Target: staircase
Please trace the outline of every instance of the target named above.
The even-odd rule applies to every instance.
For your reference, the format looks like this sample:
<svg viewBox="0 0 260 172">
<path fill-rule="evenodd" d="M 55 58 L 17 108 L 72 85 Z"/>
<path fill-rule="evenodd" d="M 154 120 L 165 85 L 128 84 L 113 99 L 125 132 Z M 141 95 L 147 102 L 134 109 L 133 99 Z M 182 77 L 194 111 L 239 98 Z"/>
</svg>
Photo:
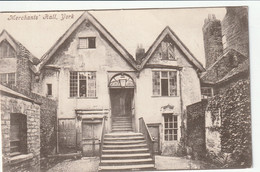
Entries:
<svg viewBox="0 0 260 172">
<path fill-rule="evenodd" d="M 132 119 L 130 115 L 130 117 L 126 116 L 115 116 L 117 117 L 113 117 L 112 120 L 112 132 L 129 132 L 133 131 L 132 124 Z"/>
<path fill-rule="evenodd" d="M 131 170 L 135 171 L 142 170 L 154 170 L 154 162 L 150 153 L 144 137 L 142 133 L 133 133 L 131 118 L 125 117 L 116 117 L 111 121 L 113 121 L 112 126 L 112 133 L 104 134 L 104 142 L 102 150 L 101 163 L 100 161 L 99 171 L 118 171 Z"/>
</svg>

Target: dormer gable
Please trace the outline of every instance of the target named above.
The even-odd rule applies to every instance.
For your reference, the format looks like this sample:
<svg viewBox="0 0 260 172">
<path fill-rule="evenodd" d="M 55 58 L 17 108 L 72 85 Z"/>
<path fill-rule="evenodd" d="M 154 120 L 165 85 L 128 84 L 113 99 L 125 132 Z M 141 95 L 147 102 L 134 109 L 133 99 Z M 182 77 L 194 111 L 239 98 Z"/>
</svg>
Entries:
<svg viewBox="0 0 260 172">
<path fill-rule="evenodd" d="M 202 65 L 193 55 L 189 50 L 181 41 L 177 36 L 171 29 L 168 25 L 161 33 L 154 42 L 148 50 L 145 55 L 140 66 L 140 70 L 146 66 L 153 65 L 156 63 L 162 65 L 164 65 L 177 66 L 177 62 L 176 62 L 178 59 L 177 55 L 178 53 L 183 55 L 190 64 L 196 68 L 199 72 L 205 71 L 204 67 Z"/>
<path fill-rule="evenodd" d="M 0 35 L 0 58 L 15 58 L 16 56 L 17 47 L 18 47 L 16 42 L 6 30 L 3 30 Z"/>
<path fill-rule="evenodd" d="M 0 56 L 1 60 L 3 58 L 14 58 L 16 57 L 16 53 L 15 50 L 11 45 L 6 39 L 5 39 L 1 41 L 0 44 Z"/>
</svg>

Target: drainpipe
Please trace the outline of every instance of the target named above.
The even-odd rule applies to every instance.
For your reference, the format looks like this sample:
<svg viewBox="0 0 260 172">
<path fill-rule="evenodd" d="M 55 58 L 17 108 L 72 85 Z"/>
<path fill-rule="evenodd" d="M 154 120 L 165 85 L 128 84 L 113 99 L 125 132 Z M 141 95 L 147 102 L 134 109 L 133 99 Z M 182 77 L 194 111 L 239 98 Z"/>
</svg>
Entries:
<svg viewBox="0 0 260 172">
<path fill-rule="evenodd" d="M 59 120 L 58 122 L 59 107 L 59 103 L 60 97 L 59 98 L 60 93 L 59 95 L 60 88 L 59 90 L 60 85 L 59 87 L 60 81 L 59 83 L 60 77 L 59 79 L 60 75 L 60 68 L 57 72 L 58 77 L 57 78 L 57 109 L 56 120 L 57 130 L 56 134 L 57 132 L 56 137 L 57 141 L 56 142 L 57 145 L 56 146 L 57 150 L 56 148 L 56 153 L 59 153 L 59 142 L 58 137 L 59 133 L 58 128 Z"/>
<path fill-rule="evenodd" d="M 184 136 L 183 128 L 184 130 L 184 124 L 183 120 L 184 120 L 183 118 L 184 114 L 183 113 L 184 109 L 183 111 L 183 106 L 182 91 L 182 86 L 181 77 L 181 73 L 182 69 L 180 69 L 179 72 L 179 78 L 180 92 L 180 99 L 181 113 L 181 138 L 183 134 Z"/>
</svg>

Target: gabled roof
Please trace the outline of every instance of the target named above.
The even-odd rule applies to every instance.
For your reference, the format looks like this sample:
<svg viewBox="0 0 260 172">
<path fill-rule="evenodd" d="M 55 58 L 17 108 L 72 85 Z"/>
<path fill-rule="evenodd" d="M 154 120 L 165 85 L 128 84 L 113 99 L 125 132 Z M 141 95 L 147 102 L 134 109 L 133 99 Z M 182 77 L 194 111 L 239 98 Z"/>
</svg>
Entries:
<svg viewBox="0 0 260 172">
<path fill-rule="evenodd" d="M 180 49 L 192 64 L 201 72 L 205 71 L 204 67 L 203 66 L 194 56 L 190 51 L 184 44 L 177 36 L 172 30 L 169 26 L 166 26 L 166 27 L 160 34 L 156 39 L 149 49 L 148 50 L 145 55 L 140 67 L 142 69 L 146 64 L 152 56 L 155 51 L 160 44 L 167 35 L 169 36 Z"/>
<path fill-rule="evenodd" d="M 218 64 L 222 63 L 223 60 L 227 57 L 237 55 L 241 60 L 242 61 L 246 60 L 247 58 L 237 51 L 233 49 L 229 49 L 229 50 L 220 56 L 218 58 L 206 71 L 207 72 L 202 73 L 200 77 L 202 82 L 207 84 L 214 84 L 218 82 L 228 76 L 231 71 L 236 70 L 240 65 L 239 66 L 234 68 L 229 71 L 227 71 L 226 75 L 219 79 L 220 78 L 214 77 L 212 76 L 212 72 L 213 74 L 215 69 L 216 70 L 218 68 Z"/>
<path fill-rule="evenodd" d="M 53 55 L 59 48 L 64 42 L 83 22 L 87 20 L 93 24 L 97 29 L 100 33 L 101 32 L 104 36 L 114 47 L 130 65 L 136 70 L 137 70 L 136 64 L 134 59 L 124 47 L 107 31 L 103 25 L 99 23 L 97 19 L 87 11 L 83 13 L 72 25 L 57 41 L 49 50 L 49 51 L 42 56 L 41 61 L 37 66 L 38 73 L 42 68 L 49 60 Z"/>
<path fill-rule="evenodd" d="M 31 63 L 30 67 L 33 72 L 36 72 L 36 68 L 37 67 L 33 66 L 39 63 L 39 59 L 37 58 L 29 52 L 29 50 L 24 47 L 20 42 L 16 40 L 5 30 L 3 30 L 0 34 L 0 42 L 3 42 L 1 41 L 6 40 L 12 47 L 17 52 L 22 50 L 26 53 L 27 57 Z"/>
</svg>

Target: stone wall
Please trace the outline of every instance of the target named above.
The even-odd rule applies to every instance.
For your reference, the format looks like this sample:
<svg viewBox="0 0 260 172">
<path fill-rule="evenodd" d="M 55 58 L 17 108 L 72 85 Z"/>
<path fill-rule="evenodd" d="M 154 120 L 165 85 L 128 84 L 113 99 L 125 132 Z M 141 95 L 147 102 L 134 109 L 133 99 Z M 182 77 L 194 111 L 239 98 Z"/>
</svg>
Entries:
<svg viewBox="0 0 260 172">
<path fill-rule="evenodd" d="M 205 111 L 207 104 L 207 100 L 202 100 L 201 102 L 195 103 L 191 105 L 187 106 L 187 146 L 191 148 L 192 152 L 192 157 L 195 159 L 203 159 L 205 156 L 206 151 L 205 138 Z"/>
<path fill-rule="evenodd" d="M 40 124 L 40 128 L 41 152 L 41 156 L 45 156 L 50 154 L 54 154 L 56 151 L 57 138 L 56 134 L 57 116 L 57 101 L 48 98 L 31 92 L 15 86 L 12 86 L 8 85 L 8 87 L 15 91 L 20 93 L 34 100 L 35 101 L 40 103 L 40 119 L 41 123 Z"/>
<path fill-rule="evenodd" d="M 1 92 L 1 118 L 2 140 L 2 153 L 3 167 L 3 171 L 40 171 L 40 107 L 39 103 L 34 102 L 26 100 L 19 99 L 16 97 L 10 96 L 10 94 Z M 13 113 L 18 113 L 21 115 L 26 115 L 27 119 L 27 152 L 24 154 L 10 157 L 10 115 Z"/>
</svg>

